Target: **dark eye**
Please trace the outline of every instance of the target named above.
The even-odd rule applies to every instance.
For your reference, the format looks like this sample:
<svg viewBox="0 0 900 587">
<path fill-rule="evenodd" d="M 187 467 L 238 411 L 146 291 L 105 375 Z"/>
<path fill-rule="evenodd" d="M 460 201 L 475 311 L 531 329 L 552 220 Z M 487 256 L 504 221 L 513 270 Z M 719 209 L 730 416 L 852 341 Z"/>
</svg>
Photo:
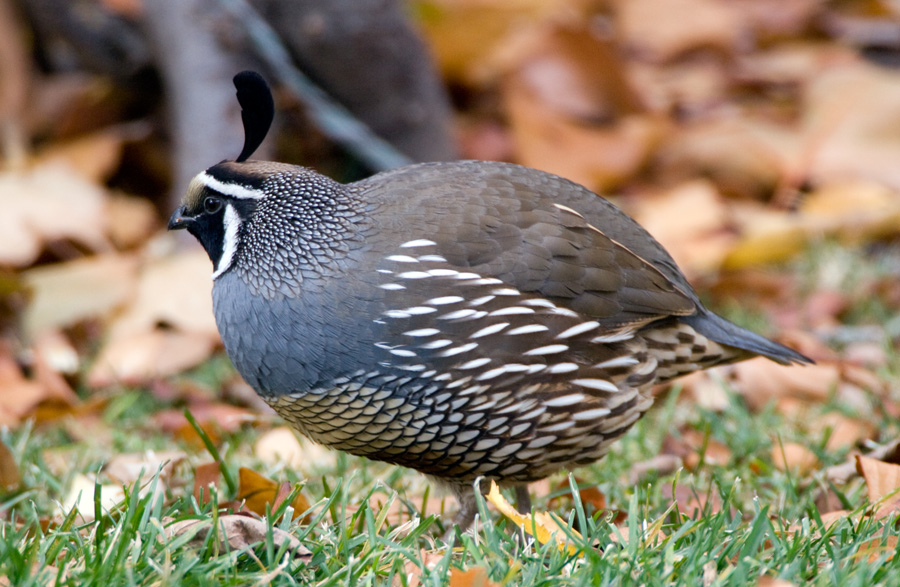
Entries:
<svg viewBox="0 0 900 587">
<path fill-rule="evenodd" d="M 222 207 L 223 203 L 221 199 L 217 197 L 213 196 L 209 196 L 204 199 L 203 203 L 204 211 L 208 214 L 214 214 L 218 212 Z"/>
</svg>

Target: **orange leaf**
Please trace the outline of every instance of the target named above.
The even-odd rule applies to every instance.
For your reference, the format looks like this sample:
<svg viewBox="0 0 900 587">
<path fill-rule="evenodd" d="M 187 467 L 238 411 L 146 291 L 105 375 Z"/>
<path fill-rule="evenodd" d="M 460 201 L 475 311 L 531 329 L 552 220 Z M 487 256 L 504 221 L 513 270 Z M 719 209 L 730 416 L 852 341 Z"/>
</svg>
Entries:
<svg viewBox="0 0 900 587">
<path fill-rule="evenodd" d="M 578 548 L 570 542 L 565 530 L 565 524 L 556 516 L 547 512 L 534 512 L 533 517 L 519 513 L 502 495 L 496 483 L 491 480 L 491 487 L 487 497 L 488 501 L 494 505 L 502 514 L 511 520 L 527 533 L 534 536 L 542 543 L 547 543 L 552 540 L 556 542 L 561 550 L 566 549 L 571 556 L 578 552 Z M 581 534 L 573 529 L 568 529 L 570 533 L 577 538 L 581 538 Z"/>
<path fill-rule="evenodd" d="M 866 481 L 869 501 L 874 504 L 882 500 L 900 488 L 900 465 L 892 464 L 863 456 L 857 456 L 857 469 Z"/>
<path fill-rule="evenodd" d="M 449 583 L 450 587 L 499 587 L 499 584 L 490 580 L 487 571 L 484 567 L 476 566 L 465 570 L 461 570 L 455 567 L 451 567 Z"/>
<path fill-rule="evenodd" d="M 265 477 L 246 467 L 241 467 L 239 471 L 239 487 L 237 499 L 243 500 L 247 509 L 261 516 L 266 515 L 266 506 L 270 505 L 270 511 L 276 508 L 290 495 L 291 487 L 288 483 L 279 484 Z M 294 508 L 293 519 L 308 510 L 310 505 L 302 493 L 298 493 L 290 504 Z"/>
</svg>

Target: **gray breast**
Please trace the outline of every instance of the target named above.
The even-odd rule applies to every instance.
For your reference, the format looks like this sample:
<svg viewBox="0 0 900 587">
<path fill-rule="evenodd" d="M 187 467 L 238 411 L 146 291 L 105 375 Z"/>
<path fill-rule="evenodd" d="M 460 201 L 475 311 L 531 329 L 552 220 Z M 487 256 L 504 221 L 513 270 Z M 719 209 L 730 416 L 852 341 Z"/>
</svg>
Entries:
<svg viewBox="0 0 900 587">
<path fill-rule="evenodd" d="M 216 321 L 228 355 L 243 378 L 264 397 L 270 397 L 303 392 L 330 386 L 335 379 L 356 371 L 373 362 L 373 336 L 366 324 L 372 321 L 353 321 L 352 316 L 371 312 L 366 306 L 375 302 L 349 295 L 350 285 L 339 280 L 329 280 L 327 286 L 305 279 L 303 291 L 296 297 L 278 296 L 268 298 L 255 294 L 236 271 L 228 271 L 214 282 L 213 299 Z"/>
</svg>

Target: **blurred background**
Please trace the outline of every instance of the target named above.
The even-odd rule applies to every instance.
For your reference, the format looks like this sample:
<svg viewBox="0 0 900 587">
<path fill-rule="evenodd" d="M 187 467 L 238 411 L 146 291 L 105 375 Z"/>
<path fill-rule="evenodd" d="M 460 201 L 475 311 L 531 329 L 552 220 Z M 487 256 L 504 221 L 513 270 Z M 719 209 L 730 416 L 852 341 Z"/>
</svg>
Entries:
<svg viewBox="0 0 900 587">
<path fill-rule="evenodd" d="M 209 259 L 192 242 L 165 233 L 164 225 L 191 175 L 240 151 L 243 135 L 231 77 L 241 69 L 257 69 L 272 83 L 276 96 L 276 126 L 256 156 L 307 165 L 345 182 L 406 162 L 464 158 L 512 161 L 565 176 L 610 198 L 644 225 L 668 248 L 705 299 L 735 320 L 795 346 L 820 362 L 796 375 L 751 363 L 726 374 L 755 407 L 774 399 L 786 411 L 837 394 L 847 406 L 897 415 L 895 342 L 900 334 L 900 247 L 900 4 L 895 0 L 59 0 L 0 0 L 0 425 L 60 423 L 74 439 L 99 434 L 98 422 L 113 423 L 130 405 L 109 406 L 127 388 L 155 401 L 147 425 L 188 435 L 182 405 L 219 428 L 239 427 L 262 409 L 224 360 L 211 312 Z M 713 409 L 722 406 L 722 389 L 702 373 L 686 383 L 687 397 Z M 844 419 L 850 445 L 880 436 L 864 416 Z M 215 371 L 212 379 L 171 377 L 197 368 Z"/>
</svg>

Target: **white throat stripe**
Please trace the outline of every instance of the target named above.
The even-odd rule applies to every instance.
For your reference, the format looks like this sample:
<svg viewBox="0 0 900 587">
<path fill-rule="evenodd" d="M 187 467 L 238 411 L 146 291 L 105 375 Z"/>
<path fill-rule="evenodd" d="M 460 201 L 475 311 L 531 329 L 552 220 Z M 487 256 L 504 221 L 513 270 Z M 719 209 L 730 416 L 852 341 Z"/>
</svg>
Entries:
<svg viewBox="0 0 900 587">
<path fill-rule="evenodd" d="M 197 175 L 198 180 L 208 188 L 221 194 L 239 199 L 260 199 L 264 197 L 264 193 L 260 190 L 245 187 L 237 184 L 225 183 L 211 176 L 204 171 Z"/>
<path fill-rule="evenodd" d="M 232 265 L 237 246 L 238 233 L 241 223 L 240 217 L 232 204 L 226 204 L 226 208 L 223 216 L 224 232 L 222 247 L 222 253 L 217 263 L 215 271 L 212 276 L 213 281 L 226 271 Z"/>
</svg>

